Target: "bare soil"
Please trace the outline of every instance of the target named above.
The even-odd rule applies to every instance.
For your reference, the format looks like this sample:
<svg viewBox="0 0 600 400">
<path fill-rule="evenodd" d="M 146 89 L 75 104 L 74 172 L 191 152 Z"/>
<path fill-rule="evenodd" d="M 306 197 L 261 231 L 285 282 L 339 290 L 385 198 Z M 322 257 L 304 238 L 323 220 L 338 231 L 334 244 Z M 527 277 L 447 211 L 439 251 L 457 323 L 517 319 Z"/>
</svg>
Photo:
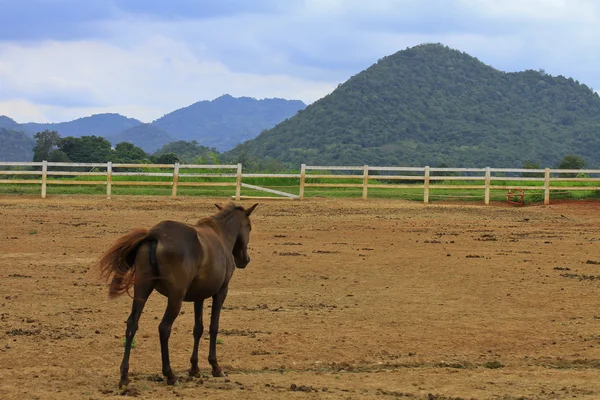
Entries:
<svg viewBox="0 0 600 400">
<path fill-rule="evenodd" d="M 425 205 L 401 201 L 316 199 L 299 202 L 263 201 L 254 214 L 250 254 L 253 259 L 247 269 L 236 271 L 222 315 L 218 356 L 229 377 L 209 378 L 209 364 L 203 361 L 203 378 L 186 379 L 192 345 L 193 306 L 186 303 L 171 335 L 171 361 L 181 381 L 170 387 L 162 380 L 157 326 L 165 307 L 165 298 L 154 292 L 142 316 L 131 363 L 131 385 L 124 390 L 117 389 L 125 326 L 132 301 L 126 296 L 109 302 L 106 287 L 93 280 L 88 270 L 116 238 L 135 227 L 148 227 L 165 218 L 191 222 L 214 211 L 214 199 L 183 198 L 119 197 L 108 200 L 97 197 L 54 197 L 48 199 L 0 197 L 0 399 L 101 399 L 133 396 L 145 399 L 186 398 L 250 399 L 301 398 L 346 399 L 388 398 L 425 399 L 600 399 L 600 203 L 591 202 L 566 202 L 549 206 L 517 207 L 452 204 Z M 207 340 L 202 340 L 201 360 L 207 360 Z"/>
</svg>

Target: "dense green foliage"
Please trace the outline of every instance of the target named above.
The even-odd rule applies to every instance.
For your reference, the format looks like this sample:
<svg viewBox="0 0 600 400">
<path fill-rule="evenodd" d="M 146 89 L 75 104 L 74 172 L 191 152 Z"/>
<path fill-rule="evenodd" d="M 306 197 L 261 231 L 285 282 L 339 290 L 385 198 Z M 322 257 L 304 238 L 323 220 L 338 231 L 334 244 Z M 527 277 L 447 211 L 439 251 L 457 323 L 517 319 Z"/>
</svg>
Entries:
<svg viewBox="0 0 600 400">
<path fill-rule="evenodd" d="M 116 145 L 114 152 L 111 156 L 111 161 L 121 163 L 146 163 L 150 161 L 149 157 L 143 149 L 134 145 L 134 144 L 126 142 L 121 142 Z"/>
<path fill-rule="evenodd" d="M 33 162 L 50 161 L 55 161 L 54 158 L 60 158 L 62 162 L 64 158 L 62 154 L 56 157 L 52 157 L 54 152 L 58 151 L 58 147 L 61 139 L 59 134 L 55 131 L 46 130 L 42 132 L 39 132 L 34 135 L 35 145 L 33 149 Z"/>
<path fill-rule="evenodd" d="M 167 153 L 158 154 L 152 156 L 152 162 L 158 164 L 174 164 L 182 161 L 176 154 L 171 152 L 167 152 Z"/>
<path fill-rule="evenodd" d="M 150 124 L 140 124 L 124 131 L 116 135 L 108 137 L 107 138 L 110 142 L 114 144 L 122 142 L 127 142 L 132 143 L 141 148 L 146 152 L 150 153 L 175 140 L 170 134 L 161 129 Z"/>
<path fill-rule="evenodd" d="M 70 136 L 60 140 L 58 148 L 65 153 L 68 158 L 71 162 L 82 163 L 99 163 L 111 161 L 113 154 L 110 143 L 102 137 L 94 136 L 84 136 L 77 138 Z"/>
<path fill-rule="evenodd" d="M 577 170 L 585 168 L 586 164 L 585 160 L 581 157 L 573 154 L 568 154 L 570 155 L 565 156 L 558 166 L 559 169 L 568 169 Z M 576 177 L 578 173 L 564 173 L 559 176 L 566 177 Z"/>
<path fill-rule="evenodd" d="M 565 156 L 558 166 L 559 169 L 583 169 L 586 165 L 586 163 L 584 159 L 579 156 L 570 154 L 566 156 Z"/>
<path fill-rule="evenodd" d="M 141 148 L 129 142 L 120 142 L 112 149 L 110 142 L 103 137 L 93 136 L 71 137 L 61 138 L 59 132 L 48 130 L 34 134 L 35 142 L 33 160 L 38 161 L 48 160 L 54 162 L 102 163 L 110 161 L 118 163 L 147 163 L 170 164 L 177 162 L 193 164 L 219 164 L 219 152 L 215 149 L 199 145 L 196 141 L 176 141 L 163 146 L 160 150 L 151 155 L 147 153 Z M 23 132 L 24 137 L 31 141 Z"/>
<path fill-rule="evenodd" d="M 537 169 L 542 169 L 542 168 L 538 162 L 532 162 L 528 160 L 526 160 L 521 168 L 526 169 L 530 169 L 532 170 Z M 537 178 L 544 177 L 545 174 L 540 172 L 525 172 L 520 175 L 523 177 L 528 177 Z"/>
<path fill-rule="evenodd" d="M 185 141 L 181 140 L 166 144 L 156 151 L 153 156 L 158 157 L 170 153 L 176 155 L 179 161 L 191 164 L 219 164 L 219 153 L 215 148 L 211 148 L 204 146 L 202 146 L 194 140 L 190 141 Z"/>
<path fill-rule="evenodd" d="M 0 161 L 27 161 L 31 160 L 35 143 L 28 135 L 23 132 L 18 131 L 1 127 L 0 128 Z"/>
<path fill-rule="evenodd" d="M 535 160 L 545 166 L 556 166 L 566 154 L 580 154 L 591 166 L 600 167 L 600 97 L 588 87 L 570 78 L 550 76 L 542 71 L 507 73 L 495 69 L 466 54 L 438 44 L 425 44 L 405 50 L 379 60 L 376 64 L 354 76 L 329 95 L 307 107 L 296 115 L 225 154 L 230 160 L 245 154 L 255 157 L 270 157 L 295 165 L 302 163 L 334 165 L 353 164 L 420 166 L 446 164 L 453 167 L 493 166 L 498 167 L 519 167 L 527 160 Z"/>
<path fill-rule="evenodd" d="M 245 97 L 235 98 L 229 95 L 225 95 L 211 101 L 202 101 L 172 112 L 153 122 L 152 125 L 170 133 L 174 138 L 186 140 L 195 140 L 202 145 L 216 148 L 220 151 L 229 150 L 237 144 L 255 137 L 262 131 L 270 128 L 282 121 L 292 116 L 305 107 L 303 102 L 296 100 L 272 99 L 257 100 L 253 98 Z"/>
<path fill-rule="evenodd" d="M 35 142 L 33 160 L 37 162 L 46 160 L 52 162 L 102 163 L 110 161 L 120 163 L 150 163 L 150 156 L 140 148 L 130 143 L 124 142 L 118 143 L 113 150 L 110 143 L 105 138 L 96 136 L 84 136 L 77 138 L 70 136 L 65 138 L 61 138 L 59 132 L 46 130 L 34 135 Z"/>
</svg>

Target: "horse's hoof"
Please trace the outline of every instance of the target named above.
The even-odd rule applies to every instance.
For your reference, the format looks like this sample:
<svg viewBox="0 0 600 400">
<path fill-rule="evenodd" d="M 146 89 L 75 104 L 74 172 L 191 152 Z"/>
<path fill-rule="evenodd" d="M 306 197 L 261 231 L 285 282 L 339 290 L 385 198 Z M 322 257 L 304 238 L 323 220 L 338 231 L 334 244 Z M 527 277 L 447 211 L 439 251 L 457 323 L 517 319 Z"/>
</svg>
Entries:
<svg viewBox="0 0 600 400">
<path fill-rule="evenodd" d="M 178 382 L 178 377 L 176 376 L 171 376 L 167 378 L 167 384 L 169 385 L 173 385 Z"/>
<path fill-rule="evenodd" d="M 191 368 L 189 371 L 189 376 L 192 377 L 199 377 L 200 375 L 200 369 L 198 368 Z"/>
<path fill-rule="evenodd" d="M 223 372 L 224 371 L 220 369 L 216 371 L 213 371 L 213 374 L 212 372 L 213 377 L 224 377 L 228 376 Z"/>
<path fill-rule="evenodd" d="M 120 380 L 119 385 L 119 389 L 123 389 L 121 388 L 128 386 L 130 382 L 128 378 L 124 378 Z"/>
</svg>

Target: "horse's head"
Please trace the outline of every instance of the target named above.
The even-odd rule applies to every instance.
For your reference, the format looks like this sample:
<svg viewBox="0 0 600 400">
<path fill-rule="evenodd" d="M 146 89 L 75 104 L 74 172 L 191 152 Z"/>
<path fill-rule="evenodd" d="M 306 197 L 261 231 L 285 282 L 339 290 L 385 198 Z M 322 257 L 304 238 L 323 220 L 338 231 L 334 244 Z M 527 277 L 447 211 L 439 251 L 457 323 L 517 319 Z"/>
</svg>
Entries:
<svg viewBox="0 0 600 400">
<path fill-rule="evenodd" d="M 239 228 L 237 232 L 236 240 L 232 251 L 236 267 L 242 269 L 246 267 L 250 262 L 250 258 L 248 254 L 248 246 L 250 234 L 252 227 L 251 222 L 249 217 L 256 208 L 258 204 L 254 204 L 251 208 L 245 209 L 242 207 L 237 207 L 235 212 L 237 213 L 239 221 Z M 220 205 L 216 204 L 214 205 L 220 210 L 224 209 Z"/>
</svg>

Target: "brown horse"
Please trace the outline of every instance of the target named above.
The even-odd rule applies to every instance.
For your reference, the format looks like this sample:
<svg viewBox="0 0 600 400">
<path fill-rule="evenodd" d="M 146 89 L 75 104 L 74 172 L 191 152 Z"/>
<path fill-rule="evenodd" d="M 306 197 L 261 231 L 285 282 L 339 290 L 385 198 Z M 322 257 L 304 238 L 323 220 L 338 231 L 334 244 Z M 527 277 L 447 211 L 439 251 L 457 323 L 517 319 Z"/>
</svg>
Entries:
<svg viewBox="0 0 600 400">
<path fill-rule="evenodd" d="M 208 360 L 212 367 L 212 376 L 225 376 L 217 361 L 216 348 L 220 311 L 226 297 L 229 283 L 235 268 L 245 268 L 250 260 L 247 250 L 251 225 L 249 217 L 258 204 L 246 209 L 232 203 L 224 207 L 217 205 L 219 212 L 213 216 L 201 219 L 194 225 L 171 221 L 163 221 L 148 230 L 137 229 L 122 237 L 100 258 L 97 266 L 103 278 L 110 280 L 109 297 L 113 298 L 128 291 L 133 285 L 134 291 L 132 310 L 127 322 L 125 349 L 121 368 L 120 387 L 128 384 L 129 359 L 132 342 L 138 327 L 138 321 L 148 298 L 154 289 L 168 298 L 167 307 L 159 327 L 162 361 L 162 371 L 169 385 L 178 381 L 170 366 L 168 343 L 173 323 L 180 312 L 183 301 L 194 302 L 195 323 L 193 333 L 194 343 L 189 374 L 193 376 L 199 374 L 198 359 L 199 341 L 203 332 L 203 301 L 212 296 L 209 355 Z"/>
</svg>

